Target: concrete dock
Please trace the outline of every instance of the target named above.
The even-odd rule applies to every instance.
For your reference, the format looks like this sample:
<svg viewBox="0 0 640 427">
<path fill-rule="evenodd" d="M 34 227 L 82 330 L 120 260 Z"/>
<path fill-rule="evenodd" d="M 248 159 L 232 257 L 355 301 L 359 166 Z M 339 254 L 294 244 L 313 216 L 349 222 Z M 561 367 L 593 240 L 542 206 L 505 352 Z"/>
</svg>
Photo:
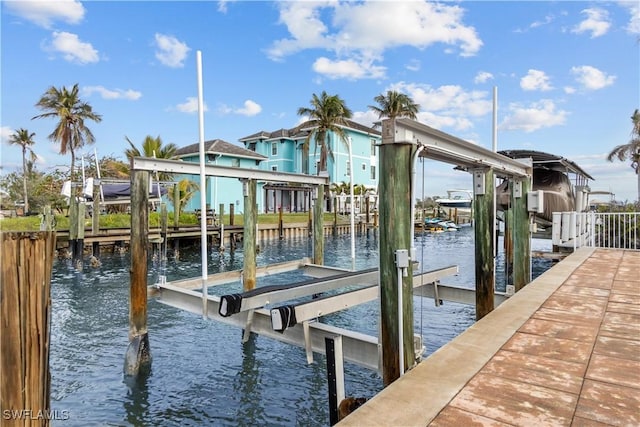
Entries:
<svg viewBox="0 0 640 427">
<path fill-rule="evenodd" d="M 492 312 L 378 394 L 338 424 L 342 426 L 508 426 L 640 426 L 640 251 L 581 248 L 543 274 Z"/>
</svg>

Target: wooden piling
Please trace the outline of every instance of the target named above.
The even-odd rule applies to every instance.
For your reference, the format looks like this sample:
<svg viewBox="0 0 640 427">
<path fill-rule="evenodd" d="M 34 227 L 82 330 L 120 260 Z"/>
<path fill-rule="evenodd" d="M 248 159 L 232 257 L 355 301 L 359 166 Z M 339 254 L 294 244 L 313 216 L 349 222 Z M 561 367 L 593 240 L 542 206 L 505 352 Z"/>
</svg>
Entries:
<svg viewBox="0 0 640 427">
<path fill-rule="evenodd" d="M 93 188 L 93 192 L 92 219 L 92 231 L 91 229 L 93 235 L 97 235 L 99 232 L 100 207 L 100 182 L 101 181 L 97 180 Z"/>
<path fill-rule="evenodd" d="M 179 227 L 179 219 L 181 207 L 180 198 L 180 191 L 179 186 L 180 185 L 176 184 L 173 187 L 173 199 L 174 221 L 174 227 L 177 228 Z"/>
<path fill-rule="evenodd" d="M 2 322 L 2 332 L 0 336 L 0 402 L 2 425 L 13 426 L 48 426 L 52 413 L 50 409 L 50 373 L 49 368 L 51 303 L 50 286 L 52 267 L 56 243 L 56 233 L 51 231 L 42 231 L 33 233 L 0 233 L 1 239 L 0 257 L 1 271 L 0 311 Z M 31 419 L 39 414 L 44 415 L 39 419 Z"/>
<path fill-rule="evenodd" d="M 317 185 L 317 191 L 316 198 L 313 205 L 313 262 L 319 265 L 323 265 L 324 255 L 324 234 L 323 217 L 324 191 L 324 185 Z"/>
<path fill-rule="evenodd" d="M 282 206 L 279 206 L 278 210 L 279 212 L 278 227 L 279 239 L 281 239 L 281 241 L 284 237 L 283 222 L 283 210 Z"/>
<path fill-rule="evenodd" d="M 512 192 L 513 226 L 513 239 L 514 243 L 513 254 L 514 259 L 513 264 L 513 284 L 516 292 L 523 288 L 527 284 L 531 281 L 531 258 L 530 254 L 531 248 L 531 236 L 529 214 L 527 207 L 527 194 L 531 188 L 530 179 L 523 179 L 521 183 L 520 197 L 516 197 L 513 190 Z"/>
<path fill-rule="evenodd" d="M 147 309 L 148 231 L 148 197 L 149 171 L 132 170 L 131 179 L 131 226 L 130 243 L 131 259 L 130 282 L 129 321 L 129 345 L 125 358 L 124 373 L 128 376 L 137 376 L 142 370 L 146 370 L 151 362 L 151 354 L 150 350 L 147 323 Z"/>
<path fill-rule="evenodd" d="M 398 143 L 384 143 L 380 147 L 380 179 L 379 183 L 380 237 L 380 288 L 381 320 L 382 364 L 383 384 L 387 386 L 400 377 L 399 341 L 401 330 L 403 339 L 403 366 L 405 370 L 411 367 L 415 361 L 413 345 L 413 299 L 412 268 L 410 261 L 406 277 L 400 277 L 402 288 L 402 324 L 399 323 L 398 302 L 398 272 L 395 260 L 396 250 L 410 250 L 412 246 L 411 238 L 413 223 L 412 214 L 412 178 L 413 163 L 416 146 L 412 144 Z M 384 120 L 383 125 L 383 135 L 395 135 L 395 128 L 393 120 Z"/>
<path fill-rule="evenodd" d="M 254 179 L 243 180 L 244 196 L 244 201 L 243 250 L 244 254 L 243 273 L 243 290 L 246 291 L 254 289 L 256 285 L 256 260 L 257 256 L 256 241 L 257 216 L 256 189 L 257 185 Z"/>
<path fill-rule="evenodd" d="M 230 202 L 229 207 L 229 225 L 232 226 L 234 225 L 235 208 L 235 204 Z M 236 248 L 236 234 L 231 232 L 230 237 L 230 250 L 234 251 Z"/>
<path fill-rule="evenodd" d="M 493 169 L 474 170 L 474 185 L 475 189 L 474 212 L 475 256 L 475 269 L 476 317 L 478 321 L 494 309 L 494 241 L 493 236 L 495 225 L 495 218 L 493 208 L 493 199 L 495 182 Z"/>
</svg>

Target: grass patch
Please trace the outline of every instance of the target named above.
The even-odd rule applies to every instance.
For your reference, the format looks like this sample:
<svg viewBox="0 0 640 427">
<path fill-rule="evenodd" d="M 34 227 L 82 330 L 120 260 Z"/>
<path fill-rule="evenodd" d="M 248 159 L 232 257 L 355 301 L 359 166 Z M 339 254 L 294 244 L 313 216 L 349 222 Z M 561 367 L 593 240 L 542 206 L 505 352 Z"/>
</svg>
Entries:
<svg viewBox="0 0 640 427">
<path fill-rule="evenodd" d="M 0 219 L 0 231 L 16 231 L 23 232 L 36 231 L 40 230 L 40 226 L 41 220 L 40 216 L 28 216 L 26 217 L 6 218 Z M 129 214 L 102 214 L 99 219 L 100 229 L 128 228 L 131 226 L 131 218 Z M 283 213 L 283 224 L 302 223 L 307 223 L 309 220 L 309 213 Z M 179 226 L 198 226 L 199 222 L 197 216 L 193 213 L 181 213 L 179 220 Z M 271 214 L 258 214 L 258 224 L 278 224 L 279 220 L 279 214 L 273 213 Z M 55 215 L 55 229 L 61 231 L 65 231 L 69 229 L 69 217 L 62 215 Z M 160 215 L 156 212 L 151 212 L 149 216 L 149 227 L 160 227 Z M 333 213 L 324 213 L 324 222 L 328 224 L 332 223 L 334 219 Z M 234 225 L 243 225 L 244 223 L 242 215 L 234 215 Z M 88 216 L 85 220 L 85 229 L 91 229 L 92 223 L 92 218 Z M 350 217 L 339 214 L 338 219 L 338 223 L 348 222 Z M 174 218 L 173 213 L 168 213 L 168 225 L 171 227 L 174 223 Z M 223 215 L 223 224 L 229 225 L 230 215 Z"/>
</svg>

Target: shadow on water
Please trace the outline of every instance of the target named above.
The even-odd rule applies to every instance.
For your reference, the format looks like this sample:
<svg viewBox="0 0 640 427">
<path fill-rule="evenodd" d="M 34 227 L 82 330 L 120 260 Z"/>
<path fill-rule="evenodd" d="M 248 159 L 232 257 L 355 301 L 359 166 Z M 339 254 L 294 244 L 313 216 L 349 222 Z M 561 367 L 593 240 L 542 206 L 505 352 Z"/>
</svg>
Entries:
<svg viewBox="0 0 640 427">
<path fill-rule="evenodd" d="M 137 376 L 130 376 L 124 375 L 123 381 L 128 389 L 123 404 L 126 415 L 126 421 L 135 426 L 144 424 L 149 407 L 149 388 L 148 384 L 152 371 L 151 365 L 141 371 Z"/>
</svg>

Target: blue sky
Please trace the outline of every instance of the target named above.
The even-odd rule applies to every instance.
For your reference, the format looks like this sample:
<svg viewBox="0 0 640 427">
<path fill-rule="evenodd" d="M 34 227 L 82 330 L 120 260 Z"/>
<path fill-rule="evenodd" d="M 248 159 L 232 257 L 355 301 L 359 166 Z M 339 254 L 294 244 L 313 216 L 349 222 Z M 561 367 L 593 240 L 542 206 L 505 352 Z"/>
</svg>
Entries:
<svg viewBox="0 0 640 427">
<path fill-rule="evenodd" d="M 257 132 L 291 128 L 301 121 L 297 109 L 308 105 L 313 93 L 339 94 L 354 112 L 354 120 L 370 126 L 376 118 L 368 109 L 375 96 L 392 88 L 408 94 L 421 106 L 418 121 L 491 149 L 492 145 L 492 88 L 498 91 L 498 149 L 531 149 L 561 155 L 573 160 L 593 176 L 592 190 L 612 190 L 620 201 L 636 199 L 636 178 L 628 162 L 607 162 L 604 157 L 614 146 L 630 141 L 632 112 L 640 106 L 640 3 L 636 1 L 427 2 L 423 1 L 319 2 L 197 1 L 19 1 L 1 1 L 1 173 L 11 172 L 21 165 L 21 149 L 6 144 L 7 137 L 20 127 L 36 133 L 34 150 L 39 156 L 39 169 L 68 168 L 70 157 L 58 155 L 58 146 L 46 139 L 56 122 L 52 119 L 30 120 L 40 112 L 34 105 L 48 88 L 79 84 L 81 95 L 104 118 L 100 124 L 88 123 L 97 141 L 82 152 L 124 158 L 125 136 L 138 145 L 148 134 L 183 147 L 198 141 L 196 51 L 202 51 L 206 139 L 219 138 L 238 145 L 238 139 Z M 428 160 L 424 180 L 418 168 L 425 195 L 444 195 L 447 188 L 471 188 L 471 176 Z"/>
</svg>

